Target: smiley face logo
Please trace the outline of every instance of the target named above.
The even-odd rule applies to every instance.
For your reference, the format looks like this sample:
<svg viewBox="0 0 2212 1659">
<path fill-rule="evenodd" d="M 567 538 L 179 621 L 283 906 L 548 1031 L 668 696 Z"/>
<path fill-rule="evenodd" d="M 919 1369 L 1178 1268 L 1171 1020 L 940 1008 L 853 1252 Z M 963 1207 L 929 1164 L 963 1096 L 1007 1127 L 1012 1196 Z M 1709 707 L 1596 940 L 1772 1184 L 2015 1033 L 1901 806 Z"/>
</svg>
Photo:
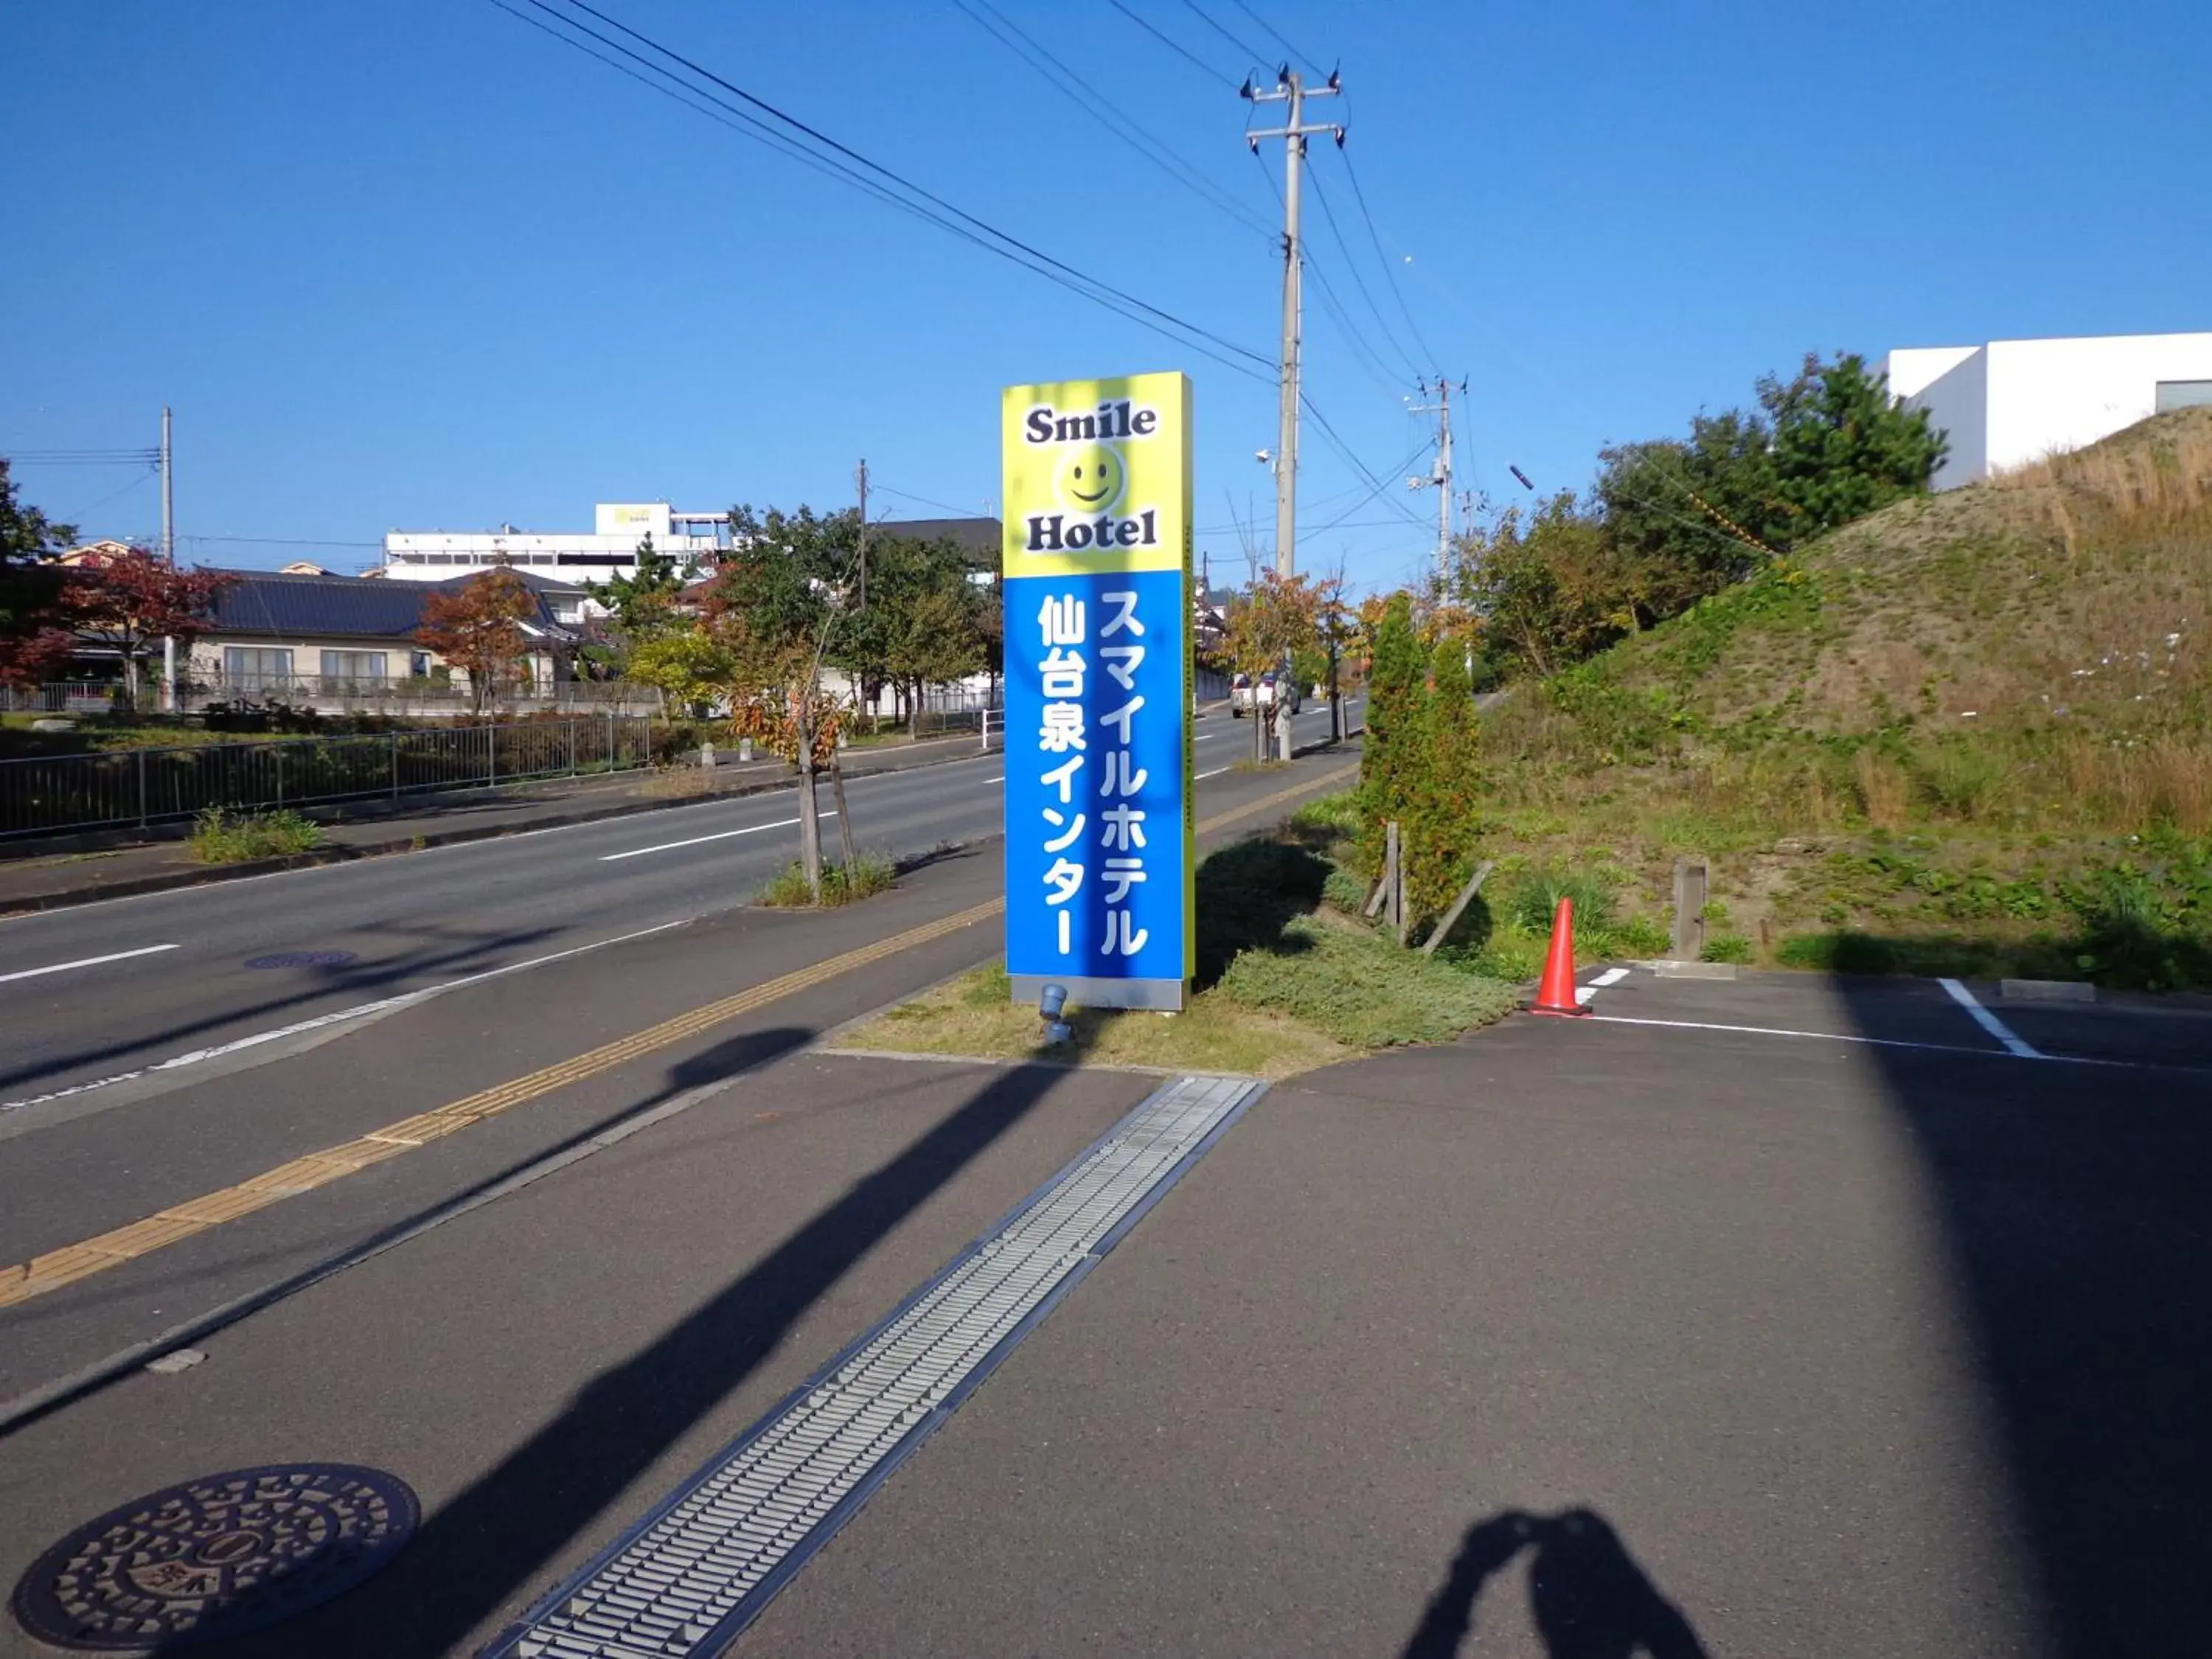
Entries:
<svg viewBox="0 0 2212 1659">
<path fill-rule="evenodd" d="M 1075 511 L 1086 515 L 1111 514 L 1121 503 L 1128 484 L 1127 462 L 1117 448 L 1106 443 L 1091 442 L 1070 447 L 1060 459 L 1054 483 L 1060 501 Z"/>
</svg>

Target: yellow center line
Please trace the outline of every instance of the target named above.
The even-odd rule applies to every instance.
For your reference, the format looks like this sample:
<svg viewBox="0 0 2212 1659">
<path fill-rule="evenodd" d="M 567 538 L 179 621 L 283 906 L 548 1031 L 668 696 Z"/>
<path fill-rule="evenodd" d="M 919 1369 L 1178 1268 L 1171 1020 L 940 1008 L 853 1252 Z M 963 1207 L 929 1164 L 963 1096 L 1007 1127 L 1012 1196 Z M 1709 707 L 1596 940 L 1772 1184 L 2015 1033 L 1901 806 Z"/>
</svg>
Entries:
<svg viewBox="0 0 2212 1659">
<path fill-rule="evenodd" d="M 1004 898 L 997 898 L 800 969 L 641 1030 L 569 1059 L 276 1167 L 233 1186 L 172 1206 L 129 1224 L 0 1270 L 0 1307 L 9 1306 L 155 1251 L 296 1194 L 308 1192 L 523 1104 L 713 1029 L 737 1017 L 981 921 L 1004 910 Z M 1200 823 L 1201 835 L 1353 775 L 1358 767 L 1350 765 L 1315 777 Z"/>
</svg>

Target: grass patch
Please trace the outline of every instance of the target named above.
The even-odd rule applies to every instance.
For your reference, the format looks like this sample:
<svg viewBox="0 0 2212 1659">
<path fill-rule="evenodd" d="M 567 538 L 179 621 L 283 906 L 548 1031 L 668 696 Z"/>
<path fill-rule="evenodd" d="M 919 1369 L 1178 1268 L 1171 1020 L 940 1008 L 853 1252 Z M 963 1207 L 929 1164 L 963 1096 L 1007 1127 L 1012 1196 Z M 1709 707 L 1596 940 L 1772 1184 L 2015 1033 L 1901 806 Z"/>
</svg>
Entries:
<svg viewBox="0 0 2212 1659">
<path fill-rule="evenodd" d="M 877 854 L 861 854 L 849 867 L 831 860 L 823 861 L 820 903 L 824 908 L 854 902 L 890 888 L 896 883 L 896 869 L 888 858 Z M 803 866 L 795 860 L 768 882 L 757 902 L 769 907 L 809 908 L 816 902 L 805 878 Z"/>
<path fill-rule="evenodd" d="M 1014 1005 L 1003 967 L 983 968 L 878 1017 L 842 1039 L 848 1047 L 1006 1059 L 1079 1060 L 1279 1078 L 1389 1046 L 1442 1041 L 1504 1016 L 1517 1001 L 1513 988 L 1452 962 L 1400 950 L 1382 931 L 1342 914 L 1326 901 L 1331 893 L 1360 887 L 1358 878 L 1333 861 L 1347 816 L 1342 797 L 1309 806 L 1279 833 L 1236 842 L 1209 855 L 1198 871 L 1198 990 L 1182 1014 L 1075 1008 L 1067 1016 L 1076 1035 L 1066 1046 L 1041 1048 L 1042 1024 L 1033 1006 Z"/>
<path fill-rule="evenodd" d="M 216 807 L 202 812 L 195 821 L 187 842 L 193 860 L 215 865 L 303 854 L 320 847 L 324 834 L 321 825 L 291 810 L 234 814 Z"/>
</svg>

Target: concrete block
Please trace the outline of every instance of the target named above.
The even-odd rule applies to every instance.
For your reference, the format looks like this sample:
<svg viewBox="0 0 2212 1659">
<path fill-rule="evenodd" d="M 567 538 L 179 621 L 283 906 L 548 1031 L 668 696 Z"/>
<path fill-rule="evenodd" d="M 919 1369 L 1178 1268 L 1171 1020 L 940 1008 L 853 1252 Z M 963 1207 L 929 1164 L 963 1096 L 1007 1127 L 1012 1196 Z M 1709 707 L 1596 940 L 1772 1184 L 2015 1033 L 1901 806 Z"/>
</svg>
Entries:
<svg viewBox="0 0 2212 1659">
<path fill-rule="evenodd" d="M 1737 977 L 1736 964 L 1676 960 L 1655 962 L 1649 964 L 1652 972 L 1658 977 L 1732 981 Z"/>
<path fill-rule="evenodd" d="M 2095 1000 L 2095 988 L 2090 982 L 2016 979 L 2007 978 L 2000 981 L 2001 999 L 2008 1001 L 2025 1001 L 2092 1003 Z"/>
</svg>

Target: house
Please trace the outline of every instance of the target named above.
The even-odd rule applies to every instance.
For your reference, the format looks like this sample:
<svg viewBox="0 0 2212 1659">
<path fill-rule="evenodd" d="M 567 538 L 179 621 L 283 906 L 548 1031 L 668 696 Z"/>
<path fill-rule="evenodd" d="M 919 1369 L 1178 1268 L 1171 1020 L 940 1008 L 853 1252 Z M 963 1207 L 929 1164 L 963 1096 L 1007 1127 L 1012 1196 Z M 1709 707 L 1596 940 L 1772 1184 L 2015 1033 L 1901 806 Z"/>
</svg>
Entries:
<svg viewBox="0 0 2212 1659">
<path fill-rule="evenodd" d="M 1933 427 L 1948 434 L 1949 451 L 1932 477 L 1935 489 L 1950 489 L 2088 444 L 2155 414 L 2212 401 L 2212 332 L 1994 341 L 1980 345 L 1893 349 L 1883 361 L 1891 394 L 1909 409 L 1928 410 Z"/>
<path fill-rule="evenodd" d="M 200 695 L 328 703 L 466 686 L 466 673 L 453 673 L 415 640 L 428 596 L 460 588 L 472 575 L 434 583 L 378 581 L 335 575 L 238 569 L 215 599 L 212 617 L 179 671 Z M 581 586 L 516 571 L 538 599 L 537 615 L 520 624 L 531 643 L 525 674 L 531 685 L 546 689 L 568 678 L 569 651 L 586 597 Z"/>
<path fill-rule="evenodd" d="M 507 525 L 486 532 L 392 531 L 384 538 L 381 575 L 387 580 L 436 583 L 451 578 L 457 568 L 510 566 L 525 574 L 542 574 L 583 585 L 600 584 L 615 576 L 635 577 L 639 544 L 649 536 L 658 553 L 676 558 L 687 571 L 708 568 L 729 545 L 730 513 L 674 510 L 667 501 L 642 503 L 597 503 L 592 532 L 534 532 Z"/>
</svg>

